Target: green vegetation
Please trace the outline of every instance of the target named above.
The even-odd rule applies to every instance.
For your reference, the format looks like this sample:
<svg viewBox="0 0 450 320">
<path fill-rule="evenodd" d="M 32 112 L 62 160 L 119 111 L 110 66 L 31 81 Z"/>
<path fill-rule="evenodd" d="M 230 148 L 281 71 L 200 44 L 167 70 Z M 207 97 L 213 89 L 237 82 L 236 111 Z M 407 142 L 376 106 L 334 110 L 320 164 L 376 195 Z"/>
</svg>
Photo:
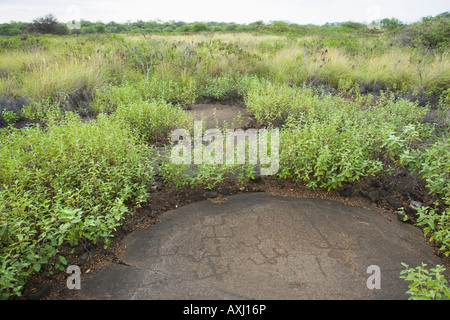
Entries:
<svg viewBox="0 0 450 320">
<path fill-rule="evenodd" d="M 102 240 L 106 245 L 114 227 L 118 226 L 125 213 L 129 210 L 126 204 L 133 203 L 138 204 L 145 200 L 147 195 L 147 186 L 152 178 L 152 163 L 148 158 L 149 152 L 148 147 L 140 142 L 123 122 L 100 115 L 95 121 L 83 122 L 79 116 L 67 113 L 62 120 L 50 119 L 47 127 L 27 127 L 22 130 L 8 129 L 2 132 L 0 146 L 0 158 L 2 165 L 0 169 L 0 209 L 1 217 L 0 231 L 2 263 L 1 268 L 1 279 L 2 297 L 19 294 L 24 282 L 32 273 L 40 270 L 42 264 L 46 264 L 50 258 L 57 254 L 63 242 L 76 243 L 81 239 L 87 239 L 95 242 Z"/>
<path fill-rule="evenodd" d="M 212 188 L 233 176 L 243 183 L 255 175 L 253 166 L 204 164 L 196 167 L 173 164 L 153 146 L 167 145 L 172 131 L 177 128 L 192 129 L 194 117 L 185 111 L 192 105 L 205 99 L 219 100 L 239 99 L 262 127 L 280 129 L 280 169 L 276 178 L 292 180 L 312 188 L 334 189 L 360 182 L 362 178 L 387 179 L 398 170 L 405 170 L 425 186 L 428 197 L 433 200 L 415 213 L 415 222 L 446 256 L 450 254 L 450 107 L 449 14 L 445 13 L 407 26 L 394 18 L 381 20 L 381 29 L 370 29 L 365 25 L 351 22 L 318 26 L 303 26 L 277 21 L 267 24 L 257 22 L 246 25 L 217 23 L 137 22 L 129 24 L 80 22 L 81 29 L 71 29 L 69 35 L 53 17 L 38 18 L 33 24 L 13 23 L 0 25 L 0 84 L 0 293 L 3 299 L 19 296 L 27 280 L 44 266 L 62 268 L 66 260 L 60 251 L 64 245 L 87 241 L 108 245 L 114 229 L 135 208 L 147 200 L 156 167 L 163 182 L 175 188 Z M 410 270 L 406 279 L 414 284 L 409 293 L 440 299 L 447 290 L 439 268 L 429 273 L 416 269 L 419 275 Z M 421 277 L 435 274 L 437 283 Z"/>
<path fill-rule="evenodd" d="M 407 292 L 410 296 L 410 300 L 450 300 L 450 288 L 447 284 L 448 282 L 442 274 L 442 272 L 446 270 L 442 265 L 437 265 L 436 268 L 427 269 L 426 264 L 422 263 L 422 265 L 415 268 L 409 268 L 407 264 L 401 263 L 406 268 L 401 273 L 400 278 L 410 282 L 408 291 Z"/>
</svg>

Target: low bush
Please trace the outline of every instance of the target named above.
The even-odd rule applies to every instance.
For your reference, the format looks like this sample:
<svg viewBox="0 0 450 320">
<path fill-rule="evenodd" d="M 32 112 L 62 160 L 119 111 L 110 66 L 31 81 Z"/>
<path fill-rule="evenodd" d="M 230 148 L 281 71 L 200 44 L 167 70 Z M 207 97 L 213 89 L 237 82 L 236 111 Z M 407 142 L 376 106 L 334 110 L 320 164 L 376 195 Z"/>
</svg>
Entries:
<svg viewBox="0 0 450 320">
<path fill-rule="evenodd" d="M 428 206 L 422 207 L 418 209 L 417 220 L 416 224 L 423 227 L 424 233 L 425 236 L 429 236 L 430 241 L 432 241 L 438 245 L 440 250 L 448 257 L 450 254 L 450 206 L 447 205 L 450 204 L 450 200 L 448 199 L 446 200 L 447 206 L 444 210 L 438 210 L 438 202 L 434 203 L 434 207 Z"/>
<path fill-rule="evenodd" d="M 3 97 L 0 97 L 0 128 L 15 124 L 19 120 L 24 116 L 22 113 L 22 107 L 28 102 L 24 99 L 19 99 Z"/>
<path fill-rule="evenodd" d="M 450 199 L 450 136 L 445 136 L 426 149 L 420 156 L 421 164 L 419 171 L 420 177 L 425 180 L 431 194 L 444 198 Z"/>
<path fill-rule="evenodd" d="M 363 129 L 352 121 L 347 121 L 342 124 L 340 120 L 330 121 L 325 123 L 315 120 L 309 121 L 305 120 L 291 121 L 281 133 L 280 140 L 280 164 L 281 170 L 279 174 L 281 177 L 306 182 L 308 187 L 317 188 L 317 187 L 330 189 L 339 187 L 346 182 L 358 181 L 362 177 L 369 175 L 375 175 L 383 170 L 383 163 L 372 155 L 377 151 L 373 140 L 362 134 Z"/>
<path fill-rule="evenodd" d="M 185 128 L 193 125 L 193 117 L 187 113 L 179 106 L 174 106 L 171 104 L 162 100 L 158 101 L 155 100 L 151 101 L 138 101 L 128 104 L 120 104 L 113 115 L 114 118 L 123 120 L 138 132 L 139 135 L 148 141 L 161 141 L 165 142 L 169 137 L 170 132 L 178 128 Z"/>
<path fill-rule="evenodd" d="M 153 77 L 149 80 L 145 79 L 132 82 L 125 81 L 120 86 L 110 85 L 106 86 L 100 90 L 96 90 L 96 97 L 93 103 L 93 108 L 96 113 L 111 113 L 115 111 L 119 105 L 125 104 L 125 105 L 140 101 L 148 101 L 152 100 L 165 101 L 174 105 L 185 106 L 195 103 L 198 96 L 197 89 L 193 79 L 164 80 Z"/>
<path fill-rule="evenodd" d="M 422 263 L 422 265 L 415 268 L 409 268 L 408 264 L 403 263 L 402 264 L 406 269 L 401 271 L 400 278 L 410 282 L 409 289 L 406 293 L 410 295 L 409 300 L 450 300 L 450 288 L 447 284 L 448 282 L 443 274 L 446 269 L 443 265 L 438 265 L 434 268 L 426 269 L 427 264 Z"/>
<path fill-rule="evenodd" d="M 206 83 L 202 87 L 200 95 L 206 97 L 211 97 L 217 100 L 221 100 L 224 99 L 229 98 L 237 94 L 238 86 L 239 81 L 231 74 L 225 74 L 215 78 L 207 78 Z"/>
<path fill-rule="evenodd" d="M 152 141 L 159 140 L 166 141 L 170 131 L 179 128 L 184 128 L 193 124 L 193 117 L 184 111 L 180 105 L 173 105 L 171 101 L 179 97 L 177 93 L 174 89 L 177 88 L 178 93 L 183 90 L 173 81 L 159 83 L 157 79 L 152 79 L 134 83 L 127 82 L 120 86 L 107 86 L 103 91 L 98 91 L 94 103 L 94 110 L 98 113 L 106 113 L 110 114 L 117 119 L 123 120 L 136 130 L 141 137 L 148 141 Z"/>
<path fill-rule="evenodd" d="M 244 84 L 245 88 L 244 99 L 247 109 L 254 114 L 260 124 L 267 123 L 283 123 L 287 120 L 288 116 L 295 117 L 300 116 L 309 107 L 310 112 L 313 112 L 314 105 L 319 101 L 319 97 L 316 93 L 315 89 L 309 88 L 300 89 L 283 84 L 274 84 L 268 81 L 255 81 Z"/>
<path fill-rule="evenodd" d="M 2 131 L 0 142 L 0 236 L 1 275 L 0 292 L 2 298 L 19 295 L 26 281 L 53 257 L 58 254 L 61 245 L 66 242 L 75 244 L 82 238 L 95 242 L 103 239 L 106 246 L 109 242 L 113 228 L 119 225 L 121 220 L 129 211 L 128 205 L 137 205 L 146 199 L 148 182 L 151 182 L 153 165 L 148 159 L 148 147 L 140 143 L 126 124 L 120 121 L 116 121 L 105 115 L 100 115 L 96 121 L 84 122 L 77 116 L 68 113 L 60 124 L 50 120 L 46 131 L 39 126 L 25 128 L 21 130 L 10 129 Z M 64 264 L 64 257 L 60 257 L 60 262 Z"/>
<path fill-rule="evenodd" d="M 358 99 L 358 104 L 338 96 L 333 96 L 308 87 L 298 88 L 282 85 L 275 85 L 267 81 L 246 80 L 243 94 L 248 110 L 254 113 L 257 120 L 261 123 L 269 123 L 283 125 L 280 135 L 280 176 L 306 182 L 311 187 L 336 188 L 347 182 L 357 181 L 364 176 L 388 173 L 390 163 L 400 163 L 400 155 L 411 149 L 415 149 L 422 139 L 428 137 L 433 130 L 432 126 L 420 123 L 428 109 L 403 99 L 395 99 L 384 94 L 375 102 L 371 99 Z"/>
<path fill-rule="evenodd" d="M 225 181 L 228 179 L 237 179 L 238 182 L 243 183 L 254 177 L 256 170 L 255 166 L 250 164 L 229 165 L 224 163 L 222 164 L 212 164 L 206 163 L 198 164 L 176 164 L 170 161 L 161 161 L 159 166 L 160 172 L 159 174 L 167 184 L 177 188 L 185 188 L 183 187 L 193 188 L 199 186 L 208 190 L 215 189 L 216 185 Z"/>
<path fill-rule="evenodd" d="M 50 119 L 57 117 L 62 116 L 63 112 L 61 107 L 58 103 L 53 103 L 50 99 L 46 99 L 39 102 L 32 102 L 26 105 L 22 109 L 22 115 L 28 119 L 41 121 L 45 122 Z"/>
</svg>

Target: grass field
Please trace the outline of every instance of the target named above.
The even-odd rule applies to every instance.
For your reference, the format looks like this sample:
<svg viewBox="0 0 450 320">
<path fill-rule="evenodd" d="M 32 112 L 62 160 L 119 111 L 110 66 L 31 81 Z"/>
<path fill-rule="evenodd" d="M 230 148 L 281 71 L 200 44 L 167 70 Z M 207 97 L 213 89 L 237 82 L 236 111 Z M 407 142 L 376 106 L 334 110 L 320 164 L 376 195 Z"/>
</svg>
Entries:
<svg viewBox="0 0 450 320">
<path fill-rule="evenodd" d="M 68 260 L 61 254 L 62 245 L 77 245 L 82 240 L 107 246 L 120 222 L 150 197 L 149 187 L 155 178 L 154 168 L 159 166 L 160 175 L 177 188 L 212 188 L 234 170 L 220 165 L 203 166 L 195 178 L 185 174 L 187 169 L 150 156 L 160 146 L 168 143 L 171 131 L 178 128 L 191 128 L 193 119 L 185 110 L 206 99 L 217 101 L 240 101 L 261 128 L 280 128 L 280 169 L 275 178 L 297 182 L 311 188 L 338 190 L 359 183 L 363 178 L 393 186 L 400 171 L 409 177 L 405 199 L 420 201 L 424 205 L 416 212 L 407 207 L 399 209 L 421 228 L 444 256 L 450 253 L 450 57 L 448 44 L 432 49 L 398 41 L 398 35 L 381 29 L 377 32 L 350 33 L 346 36 L 315 34 L 213 33 L 151 35 L 129 34 L 31 35 L 25 41 L 18 36 L 0 38 L 0 295 L 6 299 L 19 296 L 28 280 L 37 272 L 62 269 Z M 239 179 L 242 184 L 254 175 L 250 168 Z"/>
</svg>

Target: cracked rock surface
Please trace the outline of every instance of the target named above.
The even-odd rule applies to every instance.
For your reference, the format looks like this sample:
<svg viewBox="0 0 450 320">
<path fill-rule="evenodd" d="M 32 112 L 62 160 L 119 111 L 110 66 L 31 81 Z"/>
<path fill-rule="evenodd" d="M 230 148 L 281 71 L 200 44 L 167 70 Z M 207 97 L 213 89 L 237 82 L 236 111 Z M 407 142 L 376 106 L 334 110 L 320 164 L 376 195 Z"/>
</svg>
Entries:
<svg viewBox="0 0 450 320">
<path fill-rule="evenodd" d="M 402 223 L 393 216 L 370 212 L 366 210 L 319 198 L 295 198 L 272 196 L 265 193 L 246 193 L 227 197 L 225 202 L 204 201 L 191 204 L 161 214 L 159 223 L 147 229 L 139 229 L 126 236 L 122 241 L 124 248 L 119 263 L 109 263 L 96 273 L 85 276 L 79 294 L 81 299 L 295 299 L 407 299 L 407 282 L 399 278 L 400 271 L 404 269 L 401 262 L 414 266 L 426 263 L 431 267 L 442 263 L 417 227 Z M 373 274 L 367 273 L 368 267 L 374 265 L 380 268 L 380 289 L 368 289 L 366 280 Z"/>
</svg>

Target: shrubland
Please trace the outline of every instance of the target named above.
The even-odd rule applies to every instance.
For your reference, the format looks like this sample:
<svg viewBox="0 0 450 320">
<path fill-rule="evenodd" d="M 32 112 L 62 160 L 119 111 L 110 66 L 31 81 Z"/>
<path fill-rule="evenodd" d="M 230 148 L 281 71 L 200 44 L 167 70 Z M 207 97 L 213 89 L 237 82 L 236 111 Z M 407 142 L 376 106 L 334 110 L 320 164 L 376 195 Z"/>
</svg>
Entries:
<svg viewBox="0 0 450 320">
<path fill-rule="evenodd" d="M 0 291 L 4 299 L 19 295 L 27 280 L 46 265 L 62 268 L 66 259 L 60 254 L 61 246 L 91 240 L 107 245 L 115 227 L 148 197 L 148 185 L 152 182 L 156 167 L 164 182 L 175 188 L 201 187 L 211 189 L 228 178 L 236 176 L 241 183 L 254 176 L 254 167 L 205 164 L 196 167 L 173 164 L 153 147 L 168 144 L 171 132 L 178 128 L 192 129 L 193 117 L 185 111 L 198 101 L 211 100 L 239 99 L 261 127 L 280 129 L 280 169 L 276 178 L 292 180 L 312 188 L 336 189 L 359 181 L 365 177 L 388 177 L 401 167 L 423 183 L 434 202 L 421 207 L 415 221 L 446 256 L 450 253 L 450 188 L 450 71 L 447 30 L 448 13 L 410 25 L 386 18 L 378 31 L 357 23 L 329 24 L 321 27 L 259 22 L 243 26 L 231 24 L 172 24 L 157 25 L 141 22 L 128 26 L 112 23 L 107 25 L 82 23 L 80 32 L 65 36 L 36 34 L 20 37 L 27 27 L 22 24 L 0 25 L 0 34 L 12 33 L 0 39 L 0 240 L 1 270 Z M 410 268 L 407 279 L 416 280 Z"/>
<path fill-rule="evenodd" d="M 2 165 L 0 169 L 0 233 L 2 262 L 1 267 L 1 292 L 3 298 L 19 294 L 27 279 L 59 252 L 60 246 L 66 243 L 74 244 L 83 239 L 108 244 L 113 228 L 119 225 L 125 214 L 129 212 L 129 204 L 138 204 L 146 200 L 148 185 L 151 181 L 153 168 L 147 145 L 143 143 L 123 121 L 113 120 L 103 114 L 91 122 L 83 122 L 79 116 L 69 113 L 59 120 L 50 119 L 45 128 L 38 126 L 25 128 L 21 130 L 9 128 L 1 132 L 0 157 Z"/>
</svg>

